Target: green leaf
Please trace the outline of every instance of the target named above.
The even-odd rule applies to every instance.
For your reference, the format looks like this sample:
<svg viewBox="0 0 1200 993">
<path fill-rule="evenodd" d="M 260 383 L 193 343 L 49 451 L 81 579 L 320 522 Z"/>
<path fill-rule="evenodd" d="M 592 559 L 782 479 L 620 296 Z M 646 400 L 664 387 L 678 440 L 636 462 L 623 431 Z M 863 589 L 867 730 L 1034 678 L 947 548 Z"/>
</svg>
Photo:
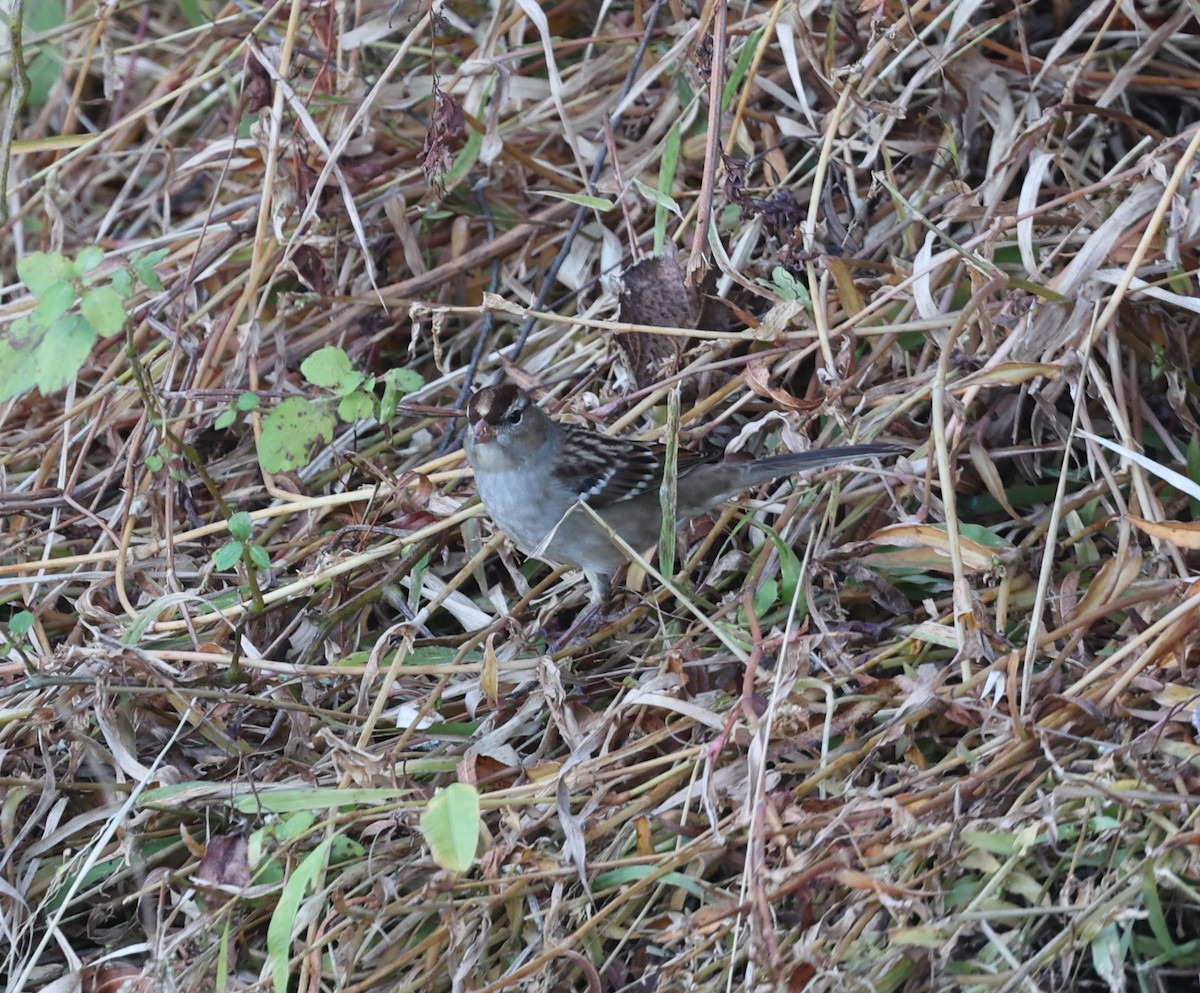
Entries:
<svg viewBox="0 0 1200 993">
<path fill-rule="evenodd" d="M 164 248 L 150 252 L 143 256 L 134 255 L 129 262 L 143 284 L 154 292 L 162 292 L 163 285 L 154 267 L 165 259 L 169 253 L 168 249 Z"/>
<path fill-rule="evenodd" d="M 678 120 L 668 132 L 665 142 L 659 172 L 659 195 L 668 199 L 673 205 L 674 201 L 669 194 L 674 186 L 680 156 L 681 140 L 681 129 Z M 654 256 L 662 255 L 665 245 L 668 208 L 656 202 L 654 229 Z"/>
<path fill-rule="evenodd" d="M 210 25 L 213 19 L 212 8 L 211 4 L 202 0 L 179 0 L 178 7 L 179 11 L 192 27 L 202 27 Z"/>
<path fill-rule="evenodd" d="M 577 205 L 594 209 L 604 212 L 610 210 L 615 206 L 615 202 L 602 197 L 580 194 L 572 194 L 548 190 L 532 190 L 531 193 L 547 196 L 569 202 Z"/>
<path fill-rule="evenodd" d="M 32 313 L 33 321 L 44 328 L 49 328 L 73 307 L 77 299 L 75 286 L 71 282 L 60 281 L 47 286 L 43 293 L 39 294 L 39 303 Z"/>
<path fill-rule="evenodd" d="M 22 281 L 34 295 L 40 297 L 49 287 L 58 282 L 71 282 L 73 266 L 67 258 L 57 253 L 48 253 L 36 252 L 25 256 L 17 262 L 17 271 Z"/>
<path fill-rule="evenodd" d="M 101 285 L 85 291 L 81 305 L 82 314 L 99 335 L 106 338 L 118 333 L 124 328 L 127 316 L 120 295 L 110 286 Z"/>
<path fill-rule="evenodd" d="M 376 417 L 383 424 L 389 423 L 395 414 L 400 397 L 419 388 L 424 385 L 424 379 L 420 374 L 408 369 L 394 368 L 384 373 L 381 378 L 384 384 L 384 389 Z"/>
<path fill-rule="evenodd" d="M 443 185 L 447 191 L 451 189 L 468 174 L 477 162 L 482 148 L 483 134 L 480 130 L 471 129 L 466 143 L 456 155 L 452 166 L 443 179 Z"/>
<path fill-rule="evenodd" d="M 301 363 L 301 371 L 307 380 L 314 385 L 334 391 L 354 373 L 353 367 L 344 349 L 332 346 L 327 346 L 316 351 Z"/>
<path fill-rule="evenodd" d="M 34 54 L 27 71 L 30 83 L 30 91 L 27 99 L 31 107 L 42 107 L 47 103 L 51 89 L 60 76 L 64 62 L 61 46 L 48 41 L 33 47 L 27 40 L 26 55 Z M 63 26 L 66 20 L 66 10 L 64 0 L 40 0 L 26 6 L 24 22 L 24 33 L 27 38 L 48 33 Z"/>
<path fill-rule="evenodd" d="M 234 568 L 241 559 L 243 546 L 239 542 L 231 541 L 219 547 L 213 555 L 214 564 L 219 571 L 228 571 Z"/>
<path fill-rule="evenodd" d="M 22 638 L 27 635 L 34 625 L 35 621 L 35 615 L 29 611 L 22 610 L 13 615 L 9 623 L 10 632 L 17 638 Z"/>
<path fill-rule="evenodd" d="M 235 405 L 238 410 L 244 412 L 249 412 L 258 409 L 260 405 L 260 399 L 257 393 L 248 391 L 240 395 L 235 401 Z"/>
<path fill-rule="evenodd" d="M 288 990 L 289 966 L 292 933 L 299 910 L 307 890 L 325 868 L 332 839 L 326 839 L 302 860 L 285 883 L 268 927 L 267 944 L 274 990 L 282 992 Z"/>
<path fill-rule="evenodd" d="M 772 283 L 774 288 L 784 300 L 800 301 L 807 307 L 812 303 L 807 287 L 787 270 L 780 266 L 775 266 L 772 272 Z"/>
<path fill-rule="evenodd" d="M 347 423 L 351 423 L 374 416 L 374 401 L 372 396 L 361 392 L 354 392 L 342 398 L 337 407 L 338 418 Z"/>
<path fill-rule="evenodd" d="M 655 205 L 671 212 L 678 216 L 682 217 L 682 212 L 677 202 L 669 195 L 646 184 L 635 178 L 634 183 L 641 195 L 647 200 Z"/>
<path fill-rule="evenodd" d="M 382 379 L 388 386 L 393 386 L 402 393 L 411 393 L 421 388 L 425 383 L 423 376 L 417 371 L 405 368 L 392 368 L 383 374 Z"/>
<path fill-rule="evenodd" d="M 36 384 L 44 396 L 65 387 L 74 381 L 91 351 L 96 339 L 95 333 L 90 324 L 80 314 L 72 313 L 63 316 L 48 329 L 34 356 Z"/>
<path fill-rule="evenodd" d="M 756 616 L 761 617 L 770 611 L 778 601 L 779 595 L 778 583 L 773 579 L 768 579 L 761 584 L 754 594 L 753 601 L 753 606 Z"/>
<path fill-rule="evenodd" d="M 420 821 L 420 830 L 438 865 L 452 871 L 465 872 L 471 867 L 478 849 L 480 833 L 480 814 L 479 795 L 475 788 L 467 784 L 456 783 L 435 793 Z"/>
<path fill-rule="evenodd" d="M 214 422 L 215 429 L 223 430 L 229 427 L 235 422 L 237 415 L 234 410 L 227 410 L 218 415 Z"/>
<path fill-rule="evenodd" d="M 165 464 L 162 458 L 156 454 L 151 454 L 146 456 L 145 461 L 146 465 L 153 472 L 158 472 L 162 470 Z"/>
<path fill-rule="evenodd" d="M 733 96 L 742 84 L 754 55 L 759 45 L 764 29 L 760 28 L 747 37 L 734 69 L 727 82 L 722 95 L 721 106 L 722 113 L 727 111 Z"/>
<path fill-rule="evenodd" d="M 0 331 L 0 402 L 22 395 L 36 386 L 36 347 L 43 333 L 28 316 L 15 321 L 6 334 Z"/>
<path fill-rule="evenodd" d="M 307 465 L 318 449 L 332 441 L 337 422 L 333 414 L 320 409 L 305 398 L 294 397 L 283 401 L 264 417 L 262 431 L 258 445 L 259 458 L 262 468 L 269 473 L 293 471 Z"/>
<path fill-rule="evenodd" d="M 72 267 L 75 275 L 81 277 L 95 268 L 103 261 L 104 251 L 102 247 L 94 245 L 85 248 L 78 253 Z"/>
<path fill-rule="evenodd" d="M 108 279 L 108 285 L 119 295 L 122 300 L 126 300 L 132 295 L 133 289 L 132 277 L 127 269 L 122 268 L 112 271 Z"/>
<path fill-rule="evenodd" d="M 270 557 L 268 551 L 260 545 L 255 544 L 249 546 L 249 556 L 252 563 L 259 569 L 269 569 L 271 565 Z"/>
<path fill-rule="evenodd" d="M 230 518 L 227 525 L 232 538 L 243 542 L 248 540 L 252 537 L 253 529 L 253 518 L 248 512 L 236 512 Z"/>
</svg>

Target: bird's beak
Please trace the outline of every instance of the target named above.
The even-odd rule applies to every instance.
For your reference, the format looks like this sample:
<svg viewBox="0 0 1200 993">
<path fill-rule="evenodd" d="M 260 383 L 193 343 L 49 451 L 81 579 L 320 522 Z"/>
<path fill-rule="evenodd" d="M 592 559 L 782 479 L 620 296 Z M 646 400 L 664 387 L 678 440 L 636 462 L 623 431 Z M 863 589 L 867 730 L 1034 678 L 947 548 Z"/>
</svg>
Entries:
<svg viewBox="0 0 1200 993">
<path fill-rule="evenodd" d="M 479 419 L 471 428 L 473 441 L 477 444 L 490 442 L 494 440 L 496 436 L 495 428 L 484 419 Z"/>
</svg>

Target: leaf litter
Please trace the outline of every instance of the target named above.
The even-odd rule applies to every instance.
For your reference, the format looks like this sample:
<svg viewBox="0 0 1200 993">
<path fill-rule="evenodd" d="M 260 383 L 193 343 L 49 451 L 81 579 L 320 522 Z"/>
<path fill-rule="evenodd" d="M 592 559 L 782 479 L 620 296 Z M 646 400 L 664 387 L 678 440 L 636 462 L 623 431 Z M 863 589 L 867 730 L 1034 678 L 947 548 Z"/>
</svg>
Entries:
<svg viewBox="0 0 1200 993">
<path fill-rule="evenodd" d="M 704 4 L 315 5 L 114 4 L 40 11 L 19 38 L 33 86 L 8 106 L 0 335 L 11 342 L 38 302 L 15 275 L 30 254 L 96 252 L 112 263 L 167 251 L 130 301 L 124 333 L 96 339 L 77 376 L 49 354 L 38 382 L 64 390 L 16 394 L 0 411 L 6 654 L 0 674 L 0 902 L 5 990 L 317 988 L 335 990 L 873 990 L 1168 989 L 1197 970 L 1197 592 L 1191 552 L 1200 471 L 1196 371 L 1199 30 L 1187 4 Z M 506 377 L 533 390 L 557 416 L 663 439 L 669 393 L 679 387 L 678 443 L 749 452 L 884 438 L 910 444 L 911 456 L 764 489 L 682 532 L 678 561 L 631 569 L 616 617 L 584 646 L 546 653 L 584 598 L 579 577 L 522 560 L 478 512 L 450 417 L 472 387 Z M 257 450 L 269 410 L 319 394 L 300 365 L 327 347 L 369 377 L 404 368 L 424 381 L 385 422 L 359 417 L 265 474 Z M 480 821 L 475 857 L 453 817 L 453 870 L 437 863 L 427 835 L 447 794 Z M 247 512 L 269 568 L 216 568 L 234 514 Z"/>
</svg>

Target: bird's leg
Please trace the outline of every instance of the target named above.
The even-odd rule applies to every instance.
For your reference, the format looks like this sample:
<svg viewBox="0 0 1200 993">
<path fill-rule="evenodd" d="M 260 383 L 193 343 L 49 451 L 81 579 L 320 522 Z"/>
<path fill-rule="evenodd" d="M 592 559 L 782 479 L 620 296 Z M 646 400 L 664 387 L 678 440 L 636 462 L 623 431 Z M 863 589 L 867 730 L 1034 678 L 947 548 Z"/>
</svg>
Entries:
<svg viewBox="0 0 1200 993">
<path fill-rule="evenodd" d="M 612 599 L 612 577 L 606 574 L 584 570 L 591 589 L 588 606 L 582 609 L 568 629 L 551 644 L 551 652 L 560 651 L 578 641 L 584 640 L 614 618 L 605 611 Z"/>
</svg>

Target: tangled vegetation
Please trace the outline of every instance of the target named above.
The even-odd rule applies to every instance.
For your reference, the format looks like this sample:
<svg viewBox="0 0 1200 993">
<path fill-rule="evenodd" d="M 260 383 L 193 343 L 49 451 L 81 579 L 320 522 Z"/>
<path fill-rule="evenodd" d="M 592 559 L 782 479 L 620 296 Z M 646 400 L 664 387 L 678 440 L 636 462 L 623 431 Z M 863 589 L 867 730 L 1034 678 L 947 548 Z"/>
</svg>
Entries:
<svg viewBox="0 0 1200 993">
<path fill-rule="evenodd" d="M 1165 2 L 917 1 L 444 3 L 10 0 L 0 254 L 0 634 L 0 940 L 5 990 L 676 991 L 1167 990 L 1193 988 L 1200 965 L 1196 637 L 1200 386 L 1196 374 L 1200 26 L 1193 5 Z M 453 418 L 474 386 L 504 379 L 529 388 L 556 417 L 734 455 L 874 439 L 905 443 L 911 454 L 763 488 L 680 533 L 678 547 L 631 568 L 614 619 L 585 643 L 550 649 L 586 598 L 580 575 L 524 559 L 481 516 Z"/>
</svg>

